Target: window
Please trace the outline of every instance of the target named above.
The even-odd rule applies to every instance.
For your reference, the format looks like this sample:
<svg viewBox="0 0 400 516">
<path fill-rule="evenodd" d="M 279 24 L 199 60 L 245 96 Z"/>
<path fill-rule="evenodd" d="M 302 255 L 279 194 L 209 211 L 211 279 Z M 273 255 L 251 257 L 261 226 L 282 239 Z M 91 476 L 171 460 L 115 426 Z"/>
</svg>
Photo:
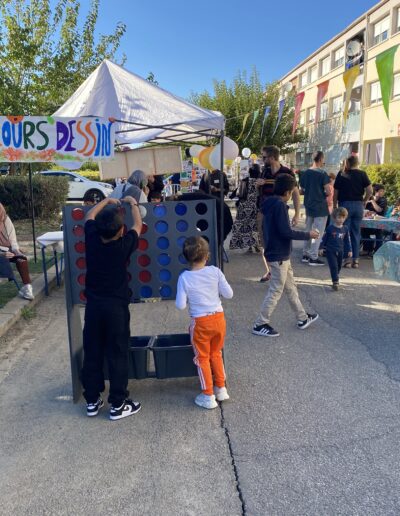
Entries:
<svg viewBox="0 0 400 516">
<path fill-rule="evenodd" d="M 300 126 L 304 126 L 305 124 L 305 112 L 303 109 L 300 113 L 299 120 L 299 124 Z"/>
<path fill-rule="evenodd" d="M 326 75 L 330 70 L 330 58 L 328 55 L 327 57 L 321 60 L 321 76 Z"/>
<path fill-rule="evenodd" d="M 320 115 L 319 119 L 320 121 L 324 121 L 327 120 L 328 116 L 328 102 L 326 101 L 324 102 L 322 102 L 320 108 Z"/>
<path fill-rule="evenodd" d="M 393 98 L 400 98 L 400 74 L 396 74 L 394 75 L 393 92 Z"/>
<path fill-rule="evenodd" d="M 345 52 L 344 47 L 341 47 L 334 52 L 333 67 L 334 68 L 336 68 L 343 65 L 344 63 L 344 58 Z"/>
<path fill-rule="evenodd" d="M 310 83 L 311 83 L 317 80 L 318 76 L 318 69 L 317 65 L 314 65 L 314 66 L 310 68 Z"/>
<path fill-rule="evenodd" d="M 381 82 L 377 81 L 370 84 L 370 103 L 371 105 L 379 102 L 382 100 L 380 83 Z"/>
<path fill-rule="evenodd" d="M 307 85 L 307 72 L 303 72 L 300 76 L 300 86 L 301 88 Z"/>
<path fill-rule="evenodd" d="M 343 109 L 343 97 L 341 96 L 337 96 L 332 99 L 332 116 L 337 116 L 341 114 Z"/>
<path fill-rule="evenodd" d="M 388 39 L 389 33 L 390 18 L 388 15 L 387 17 L 378 22 L 374 24 L 373 29 L 373 38 L 372 45 L 375 45 L 379 43 Z"/>
<path fill-rule="evenodd" d="M 308 123 L 310 123 L 310 124 L 315 122 L 316 110 L 315 105 L 314 107 L 308 108 Z"/>
</svg>

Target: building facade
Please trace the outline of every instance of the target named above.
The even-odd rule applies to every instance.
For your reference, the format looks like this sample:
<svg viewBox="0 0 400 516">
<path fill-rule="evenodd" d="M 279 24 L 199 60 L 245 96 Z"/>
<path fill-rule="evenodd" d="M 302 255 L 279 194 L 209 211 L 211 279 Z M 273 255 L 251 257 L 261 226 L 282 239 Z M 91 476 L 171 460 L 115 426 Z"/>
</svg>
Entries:
<svg viewBox="0 0 400 516">
<path fill-rule="evenodd" d="M 291 81 L 296 94 L 305 92 L 298 124 L 308 131 L 308 141 L 298 146 L 294 155 L 286 156 L 286 160 L 298 168 L 306 168 L 311 162 L 312 153 L 316 150 L 323 150 L 326 154 L 326 165 L 328 170 L 337 170 L 342 160 L 351 154 L 357 154 L 362 162 L 369 163 L 400 162 L 400 47 L 394 55 L 394 81 L 390 101 L 390 119 L 387 118 L 382 102 L 380 83 L 375 62 L 375 57 L 388 49 L 400 44 L 400 0 L 382 0 L 339 34 L 333 38 L 287 74 L 280 81 L 283 86 Z M 346 90 L 343 78 L 343 73 L 356 65 L 360 65 L 360 73 L 356 79 L 351 93 L 348 118 L 344 122 L 343 111 Z M 328 91 L 324 97 L 317 112 L 318 85 L 329 80 Z"/>
</svg>

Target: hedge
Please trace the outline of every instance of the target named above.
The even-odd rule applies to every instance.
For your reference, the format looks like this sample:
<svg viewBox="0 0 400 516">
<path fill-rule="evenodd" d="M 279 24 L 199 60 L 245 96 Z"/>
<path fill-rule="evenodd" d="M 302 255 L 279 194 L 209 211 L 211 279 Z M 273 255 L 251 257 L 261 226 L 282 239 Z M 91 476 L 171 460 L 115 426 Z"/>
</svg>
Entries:
<svg viewBox="0 0 400 516">
<path fill-rule="evenodd" d="M 369 165 L 365 165 L 361 168 L 366 171 L 369 178 L 372 184 L 377 183 L 383 184 L 385 187 L 385 194 L 388 200 L 389 204 L 393 204 L 398 197 L 400 197 L 400 163 L 395 163 L 393 164 Z"/>
<path fill-rule="evenodd" d="M 66 202 L 68 193 L 68 180 L 63 177 L 42 177 L 40 174 L 33 177 L 33 185 L 35 216 L 41 218 L 48 219 L 58 215 Z M 4 205 L 9 216 L 13 220 L 29 218 L 31 214 L 30 209 L 30 198 L 29 181 L 28 177 L 22 176 L 8 176 L 0 178 L 0 202 Z"/>
</svg>

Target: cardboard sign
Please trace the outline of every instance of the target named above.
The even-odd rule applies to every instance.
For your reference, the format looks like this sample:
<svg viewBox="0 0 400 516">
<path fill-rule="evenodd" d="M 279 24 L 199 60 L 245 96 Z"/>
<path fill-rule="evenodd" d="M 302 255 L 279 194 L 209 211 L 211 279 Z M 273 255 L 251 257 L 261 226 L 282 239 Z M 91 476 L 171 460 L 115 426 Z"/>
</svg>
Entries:
<svg viewBox="0 0 400 516">
<path fill-rule="evenodd" d="M 113 121 L 102 119 L 98 117 L 80 117 L 72 118 L 58 117 L 18 116 L 0 116 L 0 162 L 38 162 L 71 161 L 103 160 L 112 158 L 114 154 L 115 127 Z"/>
<path fill-rule="evenodd" d="M 157 175 L 170 174 L 178 172 L 182 172 L 183 167 L 182 165 L 181 148 L 177 146 L 169 147 L 146 147 L 119 152 L 115 153 L 114 159 L 100 164 L 100 175 L 102 179 L 110 179 L 120 177 L 129 177 L 132 172 L 138 169 L 149 175 Z"/>
</svg>

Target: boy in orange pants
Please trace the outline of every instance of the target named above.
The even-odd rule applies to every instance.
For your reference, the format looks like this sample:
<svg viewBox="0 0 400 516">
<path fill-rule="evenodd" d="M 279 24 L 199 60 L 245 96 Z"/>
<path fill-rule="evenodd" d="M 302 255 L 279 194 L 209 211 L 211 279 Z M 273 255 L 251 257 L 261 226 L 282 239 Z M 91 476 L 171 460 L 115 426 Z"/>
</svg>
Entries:
<svg viewBox="0 0 400 516">
<path fill-rule="evenodd" d="M 198 369 L 202 392 L 195 398 L 195 402 L 198 406 L 208 409 L 212 409 L 218 406 L 217 401 L 222 401 L 230 399 L 225 384 L 225 373 L 222 355 L 226 330 L 226 324 L 223 309 L 221 304 L 220 295 L 228 299 L 233 297 L 233 292 L 223 273 L 216 266 L 206 266 L 209 255 L 209 247 L 207 241 L 200 237 L 190 237 L 184 242 L 183 253 L 190 266 L 190 270 L 184 272 L 180 275 L 177 288 L 176 305 L 178 309 L 185 309 L 188 303 L 191 318 L 190 333 L 195 356 L 194 361 Z"/>
</svg>

